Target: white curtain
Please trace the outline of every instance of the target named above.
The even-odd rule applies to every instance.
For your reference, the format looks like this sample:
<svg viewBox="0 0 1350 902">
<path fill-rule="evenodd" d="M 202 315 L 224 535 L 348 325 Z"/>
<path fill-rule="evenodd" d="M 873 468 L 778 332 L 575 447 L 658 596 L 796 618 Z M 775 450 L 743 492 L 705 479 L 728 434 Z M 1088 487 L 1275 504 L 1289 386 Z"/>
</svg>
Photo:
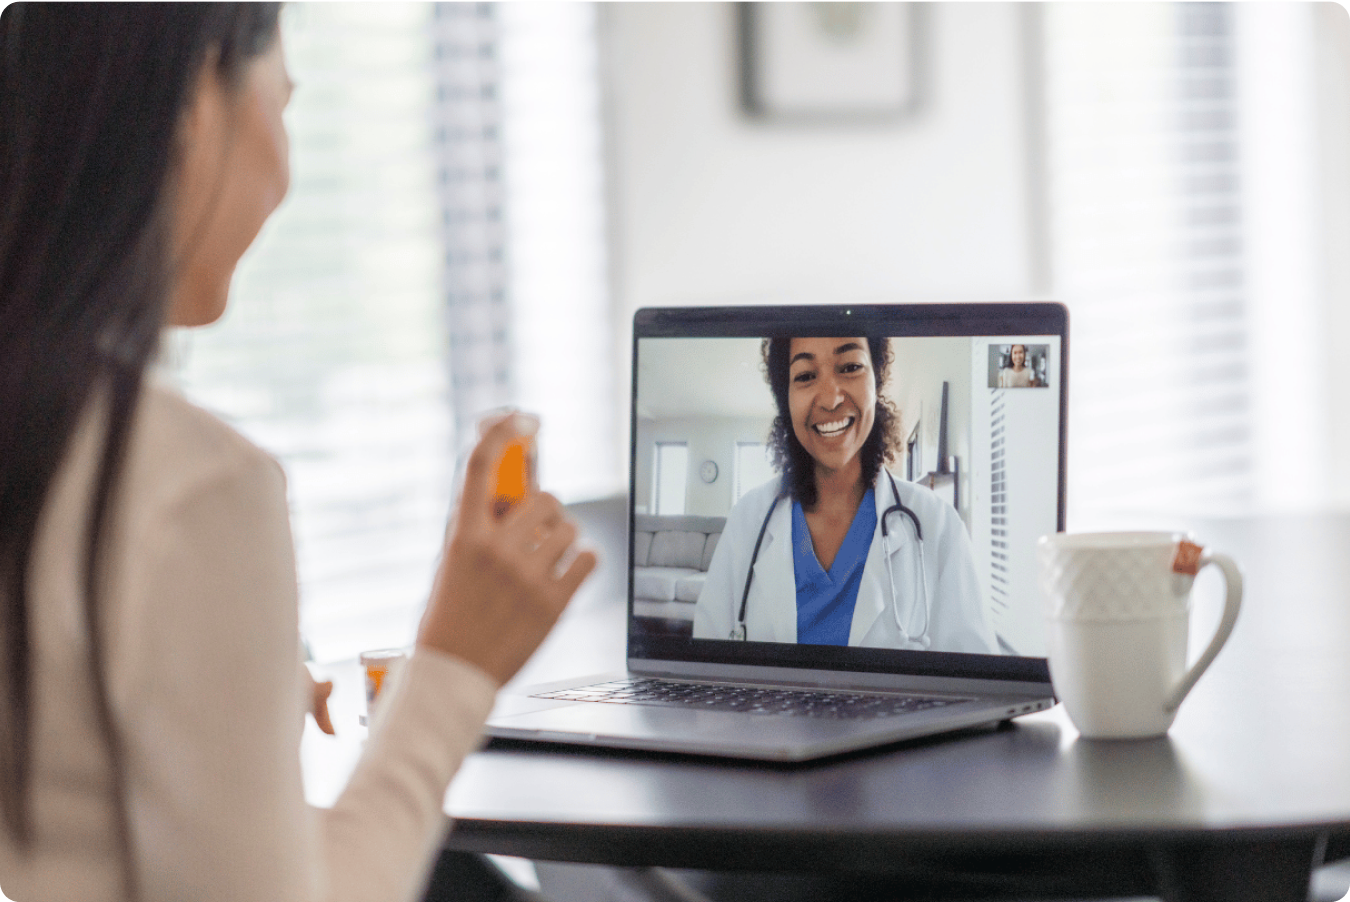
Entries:
<svg viewBox="0 0 1350 902">
<path fill-rule="evenodd" d="M 238 271 L 229 312 L 221 325 L 171 339 L 170 368 L 191 398 L 215 410 L 284 462 L 289 478 L 301 584 L 303 631 L 318 660 L 347 660 L 364 649 L 410 643 L 430 582 L 450 505 L 456 462 L 482 412 L 509 403 L 542 413 L 541 468 L 544 482 L 567 500 L 621 488 L 610 389 L 613 378 L 608 329 L 601 150 L 593 9 L 587 4 L 343 4 L 290 4 L 283 14 L 284 39 L 296 90 L 287 117 L 292 139 L 293 190 Z"/>
<path fill-rule="evenodd" d="M 1070 456 L 1070 525 L 1100 513 L 1124 510 L 1189 510 L 1207 513 L 1234 512 L 1251 506 L 1255 490 L 1251 309 L 1247 282 L 1241 168 L 1241 99 L 1238 89 L 1234 10 L 1230 4 L 1049 4 L 1043 11 L 1050 238 L 1053 294 L 1071 307 Z"/>
</svg>

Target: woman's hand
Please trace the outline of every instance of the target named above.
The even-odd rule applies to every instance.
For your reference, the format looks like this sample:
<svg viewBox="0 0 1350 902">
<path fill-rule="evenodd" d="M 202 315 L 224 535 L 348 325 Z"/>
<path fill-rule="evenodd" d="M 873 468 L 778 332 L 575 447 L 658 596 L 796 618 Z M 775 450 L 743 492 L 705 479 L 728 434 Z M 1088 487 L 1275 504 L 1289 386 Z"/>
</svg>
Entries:
<svg viewBox="0 0 1350 902">
<path fill-rule="evenodd" d="M 330 680 L 319 681 L 310 674 L 308 667 L 304 667 L 305 672 L 309 677 L 311 696 L 311 705 L 310 712 L 320 730 L 329 735 L 335 735 L 335 730 L 332 723 L 328 708 L 328 700 L 332 692 L 334 683 Z"/>
<path fill-rule="evenodd" d="M 546 493 L 532 494 L 497 520 L 492 512 L 492 485 L 496 466 L 510 441 L 535 434 L 539 421 L 521 414 L 509 414 L 485 424 L 482 437 L 468 460 L 463 489 L 416 643 L 453 654 L 481 668 L 503 685 L 519 670 L 549 632 L 576 589 L 597 564 L 594 553 L 575 549 L 577 530 L 556 498 Z"/>
</svg>

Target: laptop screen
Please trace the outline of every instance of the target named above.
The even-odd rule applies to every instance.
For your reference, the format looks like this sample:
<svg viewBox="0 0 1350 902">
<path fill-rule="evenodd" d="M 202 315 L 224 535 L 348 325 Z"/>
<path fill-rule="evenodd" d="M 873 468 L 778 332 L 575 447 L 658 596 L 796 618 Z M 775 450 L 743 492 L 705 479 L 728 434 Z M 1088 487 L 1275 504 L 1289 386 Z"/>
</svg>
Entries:
<svg viewBox="0 0 1350 902">
<path fill-rule="evenodd" d="M 1046 650 L 1035 564 L 1036 539 L 1063 528 L 1067 321 L 1063 307 L 1051 304 L 813 306 L 641 310 L 635 317 L 631 485 L 629 657 L 1044 680 Z"/>
</svg>

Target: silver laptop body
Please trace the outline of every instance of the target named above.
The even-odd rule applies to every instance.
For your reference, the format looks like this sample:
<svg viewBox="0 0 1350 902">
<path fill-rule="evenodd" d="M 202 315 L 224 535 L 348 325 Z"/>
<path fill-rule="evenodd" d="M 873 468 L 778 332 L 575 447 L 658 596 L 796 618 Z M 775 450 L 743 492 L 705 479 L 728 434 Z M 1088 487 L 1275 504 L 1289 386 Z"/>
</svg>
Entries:
<svg viewBox="0 0 1350 902">
<path fill-rule="evenodd" d="M 634 316 L 628 550 L 627 673 L 584 677 L 504 692 L 486 728 L 492 737 L 781 761 L 800 761 L 1007 720 L 1053 706 L 1034 557 L 1037 537 L 1064 529 L 1067 313 L 1058 303 L 999 303 L 643 309 Z M 839 376 L 837 409 L 852 412 L 849 375 L 881 368 L 886 357 L 885 382 L 874 391 L 891 409 L 886 443 L 893 453 L 878 467 L 871 490 L 875 520 L 855 523 L 836 556 L 840 583 L 852 573 L 851 591 L 810 581 L 835 577 L 802 544 L 804 513 L 785 477 L 788 424 L 772 429 L 780 398 L 791 421 L 790 388 Z M 847 443 L 858 419 L 839 414 L 834 422 L 802 422 L 801 432 L 817 454 Z"/>
</svg>

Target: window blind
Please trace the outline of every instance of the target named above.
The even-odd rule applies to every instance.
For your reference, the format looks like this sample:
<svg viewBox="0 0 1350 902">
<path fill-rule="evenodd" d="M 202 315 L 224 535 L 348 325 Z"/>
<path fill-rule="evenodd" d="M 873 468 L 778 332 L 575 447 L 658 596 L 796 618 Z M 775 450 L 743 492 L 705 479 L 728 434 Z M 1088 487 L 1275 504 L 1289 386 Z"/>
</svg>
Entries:
<svg viewBox="0 0 1350 902">
<path fill-rule="evenodd" d="M 447 304 L 450 334 L 449 364 L 457 429 L 463 437 L 472 435 L 472 425 L 484 412 L 509 404 L 541 414 L 544 424 L 537 445 L 541 483 L 566 501 L 591 498 L 623 489 L 619 413 L 613 404 L 615 338 L 608 289 L 602 133 L 596 13 L 592 3 L 438 4 L 434 19 L 437 77 L 436 132 L 439 157 Z"/>
<path fill-rule="evenodd" d="M 296 89 L 286 118 L 292 139 L 292 191 L 238 270 L 230 307 L 222 324 L 181 337 L 179 375 L 188 396 L 215 410 L 280 459 L 287 470 L 302 597 L 302 629 L 318 659 L 346 659 L 364 649 L 410 642 L 443 534 L 453 468 L 453 425 L 448 397 L 433 139 L 428 107 L 434 88 L 428 27 L 432 8 L 418 5 L 294 4 L 283 13 L 284 40 Z"/>
<path fill-rule="evenodd" d="M 511 338 L 512 324 L 505 263 L 497 25 L 492 4 L 438 4 L 434 6 L 431 37 L 434 43 L 436 98 L 433 108 L 441 221 L 444 291 L 449 337 L 448 361 L 455 425 L 462 437 L 472 437 L 475 420 L 483 413 L 508 403 L 512 396 Z"/>
<path fill-rule="evenodd" d="M 733 503 L 740 500 L 747 492 L 773 478 L 776 474 L 769 455 L 767 444 L 762 442 L 748 442 L 736 441 L 735 446 L 733 481 Z"/>
<path fill-rule="evenodd" d="M 687 442 L 656 442 L 655 451 L 652 509 L 659 516 L 681 515 L 685 513 L 688 487 L 689 454 Z"/>
<path fill-rule="evenodd" d="M 451 502 L 456 462 L 483 410 L 510 402 L 542 413 L 541 468 L 546 484 L 556 472 L 565 500 L 620 487 L 604 246 L 603 188 L 594 10 L 587 4 L 409 4 L 290 4 L 282 15 L 288 62 L 298 86 L 287 115 L 292 141 L 292 191 L 239 268 L 227 317 L 215 327 L 170 337 L 169 369 L 192 399 L 216 411 L 280 459 L 288 472 L 301 590 L 302 630 L 319 660 L 347 660 L 364 649 L 410 643 L 428 590 Z"/>
<path fill-rule="evenodd" d="M 512 314 L 511 352 L 513 402 L 543 416 L 538 446 L 541 483 L 566 501 L 588 499 L 626 490 L 627 408 L 616 403 L 618 375 L 617 354 L 628 355 L 628 323 L 615 322 L 609 287 L 602 105 L 596 5 L 592 3 L 516 2 L 492 5 L 497 16 L 500 75 L 501 152 L 506 182 L 506 258 Z"/>
<path fill-rule="evenodd" d="M 1244 280 L 1238 127 L 1239 99 L 1235 90 L 1233 12 L 1228 4 L 1047 4 L 1043 9 L 1050 228 L 1054 293 L 1069 304 L 1073 318 L 1069 493 L 1071 526 L 1099 513 L 1126 510 L 1190 510 L 1211 514 L 1240 510 L 1251 502 L 1253 491 L 1250 350 Z"/>
</svg>

